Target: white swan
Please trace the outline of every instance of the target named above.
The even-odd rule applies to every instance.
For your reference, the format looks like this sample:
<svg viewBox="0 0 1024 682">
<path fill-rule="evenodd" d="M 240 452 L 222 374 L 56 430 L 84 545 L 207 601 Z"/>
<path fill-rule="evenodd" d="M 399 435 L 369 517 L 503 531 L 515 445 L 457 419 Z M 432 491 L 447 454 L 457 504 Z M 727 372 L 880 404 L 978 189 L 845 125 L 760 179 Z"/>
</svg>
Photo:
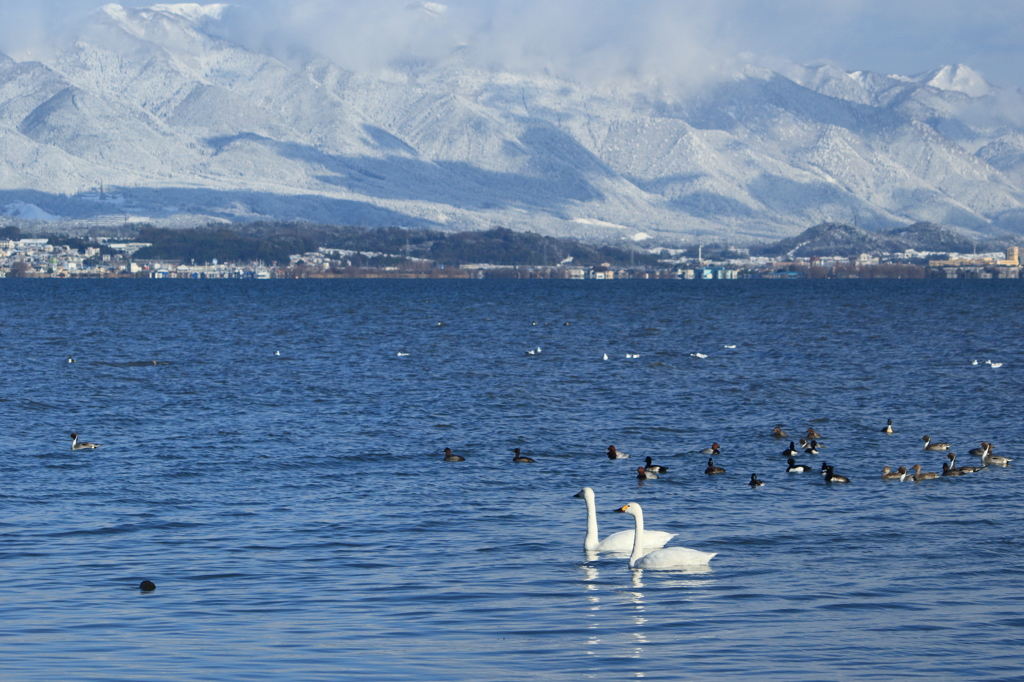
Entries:
<svg viewBox="0 0 1024 682">
<path fill-rule="evenodd" d="M 644 555 L 644 526 L 642 509 L 636 502 L 625 505 L 614 511 L 627 513 L 633 516 L 635 520 L 635 534 L 632 552 L 629 562 L 629 568 L 659 570 L 686 566 L 707 565 L 717 553 L 710 553 L 683 547 L 659 548 Z"/>
<path fill-rule="evenodd" d="M 599 541 L 598 528 L 595 507 L 595 498 L 593 490 L 589 487 L 585 487 L 573 497 L 583 498 L 587 507 L 587 529 L 583 548 L 587 551 L 625 552 L 630 551 L 634 544 L 635 530 L 627 530 L 614 533 L 606 537 L 603 541 Z M 644 537 L 644 546 L 649 549 L 657 549 L 663 547 L 675 535 L 662 531 L 647 531 Z"/>
</svg>

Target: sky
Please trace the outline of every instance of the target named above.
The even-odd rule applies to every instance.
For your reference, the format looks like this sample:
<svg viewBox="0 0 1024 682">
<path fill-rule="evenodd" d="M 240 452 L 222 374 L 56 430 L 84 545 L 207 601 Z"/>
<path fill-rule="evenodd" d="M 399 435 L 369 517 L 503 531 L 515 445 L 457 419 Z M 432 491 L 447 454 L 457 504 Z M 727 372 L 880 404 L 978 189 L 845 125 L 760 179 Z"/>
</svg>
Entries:
<svg viewBox="0 0 1024 682">
<path fill-rule="evenodd" d="M 888 74 L 913 75 L 960 62 L 980 71 L 993 85 L 1024 88 L 1024 4 L 1019 0 L 736 0 L 450 0 L 442 3 L 413 0 L 241 0 L 232 4 L 214 30 L 244 45 L 286 55 L 298 48 L 313 49 L 354 70 L 380 69 L 397 59 L 436 59 L 460 50 L 483 65 L 537 71 L 578 79 L 637 78 L 687 81 L 743 61 L 771 66 L 788 62 L 803 64 L 831 63 L 847 70 L 868 70 Z M 31 3 L 4 2 L 0 9 L 0 49 L 17 57 L 43 53 L 101 3 L 86 0 L 35 0 Z M 144 6 L 153 3 L 124 1 L 124 6 Z"/>
</svg>

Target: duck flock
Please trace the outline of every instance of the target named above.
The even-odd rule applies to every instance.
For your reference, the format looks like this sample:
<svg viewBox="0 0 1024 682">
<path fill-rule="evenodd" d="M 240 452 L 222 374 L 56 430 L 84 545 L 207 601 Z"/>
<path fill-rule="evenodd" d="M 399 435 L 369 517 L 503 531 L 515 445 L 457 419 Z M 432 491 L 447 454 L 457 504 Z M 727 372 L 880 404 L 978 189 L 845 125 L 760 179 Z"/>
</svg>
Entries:
<svg viewBox="0 0 1024 682">
<path fill-rule="evenodd" d="M 587 509 L 587 530 L 583 548 L 588 552 L 630 553 L 629 568 L 660 570 L 707 565 L 716 554 L 683 547 L 664 547 L 676 535 L 645 528 L 643 511 L 639 504 L 632 502 L 614 510 L 634 517 L 634 529 L 615 533 L 599 540 L 594 491 L 585 486 L 575 497 L 584 499 Z M 893 466 L 887 465 L 882 468 L 881 477 L 882 481 L 915 482 L 972 474 L 991 466 L 1007 467 L 1012 459 L 993 454 L 993 444 L 984 440 L 979 447 L 970 450 L 969 454 L 980 458 L 981 466 L 956 466 L 956 453 L 950 452 L 951 444 L 944 442 L 934 442 L 926 434 L 922 439 L 925 452 L 943 452 L 947 461 L 943 461 L 941 473 L 922 471 L 922 464 Z M 819 466 L 799 463 L 795 459 L 802 455 L 813 456 L 821 453 L 823 436 L 812 427 L 807 429 L 805 437 L 792 441 L 780 454 L 787 459 L 786 474 L 820 473 L 827 484 L 849 484 L 851 479 L 835 472 L 835 466 L 823 460 Z M 647 456 L 644 465 L 636 468 L 636 477 L 640 483 L 668 474 L 669 467 L 653 463 L 653 457 Z M 714 457 L 720 455 L 721 447 L 717 442 L 697 453 L 710 455 L 703 473 L 709 476 L 726 474 L 726 469 L 715 464 Z M 615 445 L 609 445 L 605 454 L 611 460 L 628 459 L 630 455 L 618 450 Z M 514 448 L 512 462 L 517 463 L 535 463 L 534 459 L 521 455 L 520 448 Z M 466 459 L 445 448 L 443 462 L 462 462 Z M 754 490 L 767 484 L 752 472 L 748 484 Z M 94 444 L 77 442 L 77 434 L 72 434 L 74 449 L 98 447 Z M 771 435 L 780 440 L 790 437 L 780 426 L 776 426 Z M 896 434 L 890 418 L 881 430 L 885 434 Z"/>
<path fill-rule="evenodd" d="M 628 514 L 634 518 L 634 529 L 615 533 L 600 541 L 598 533 L 594 491 L 587 486 L 574 496 L 584 500 L 587 508 L 587 530 L 583 548 L 588 552 L 630 552 L 629 567 L 633 569 L 663 570 L 691 566 L 707 565 L 716 554 L 683 547 L 664 547 L 676 535 L 645 528 L 643 511 L 639 504 L 631 502 L 614 511 Z M 982 441 L 979 447 L 970 450 L 969 454 L 980 458 L 980 466 L 957 466 L 955 454 L 948 442 L 934 442 L 926 434 L 922 439 L 924 452 L 941 452 L 945 454 L 941 472 L 923 471 L 921 464 L 882 467 L 881 477 L 882 481 L 915 482 L 972 474 L 991 466 L 1007 467 L 1013 459 L 993 454 L 993 443 Z M 835 472 L 835 466 L 823 460 L 819 466 L 797 462 L 796 457 L 819 455 L 823 446 L 823 436 L 812 427 L 807 429 L 805 437 L 792 441 L 780 454 L 786 458 L 785 474 L 820 473 L 827 484 L 849 484 L 851 479 Z M 636 477 L 640 483 L 669 474 L 669 467 L 654 463 L 652 457 L 646 456 L 644 465 L 636 468 Z M 715 464 L 714 457 L 721 454 L 721 446 L 716 442 L 696 453 L 709 456 L 703 474 L 711 476 L 727 473 L 726 469 Z M 100 444 L 79 440 L 78 433 L 71 433 L 71 450 L 95 450 Z M 605 454 L 611 460 L 629 459 L 630 455 L 618 450 L 615 445 L 609 445 Z M 521 454 L 520 448 L 513 448 L 512 462 L 518 464 L 531 464 L 537 461 Z M 464 462 L 466 458 L 445 447 L 443 462 Z M 758 478 L 757 473 L 752 473 L 746 485 L 753 489 L 764 487 L 766 482 Z M 790 437 L 781 426 L 776 426 L 771 435 L 779 441 Z M 881 430 L 885 434 L 896 434 L 890 418 Z"/>
</svg>

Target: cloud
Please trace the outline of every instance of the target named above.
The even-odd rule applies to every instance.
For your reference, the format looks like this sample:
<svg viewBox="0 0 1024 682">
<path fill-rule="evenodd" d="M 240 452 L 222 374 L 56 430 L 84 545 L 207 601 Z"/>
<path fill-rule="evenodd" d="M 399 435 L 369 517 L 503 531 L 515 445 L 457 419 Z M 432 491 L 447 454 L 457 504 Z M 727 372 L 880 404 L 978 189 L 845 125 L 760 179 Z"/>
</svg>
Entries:
<svg viewBox="0 0 1024 682">
<path fill-rule="evenodd" d="M 824 60 L 848 69 L 910 74 L 927 71 L 944 64 L 965 63 L 979 70 L 997 85 L 1024 86 L 1024 15 L 1017 0 L 902 0 L 779 0 L 768 3 L 760 0 L 272 0 L 238 0 L 214 29 L 231 40 L 284 57 L 312 49 L 356 71 L 379 69 L 400 62 L 443 59 L 458 51 L 479 65 L 545 72 L 578 79 L 644 78 L 666 82 L 686 82 L 720 70 L 742 53 L 799 63 Z M 0 49 L 14 52 L 40 49 L 66 30 L 69 20 L 83 17 L 99 5 L 81 0 L 36 0 L 31 3 L 5 3 L 0 9 Z M 143 2 L 123 2 L 127 6 L 145 6 Z"/>
</svg>

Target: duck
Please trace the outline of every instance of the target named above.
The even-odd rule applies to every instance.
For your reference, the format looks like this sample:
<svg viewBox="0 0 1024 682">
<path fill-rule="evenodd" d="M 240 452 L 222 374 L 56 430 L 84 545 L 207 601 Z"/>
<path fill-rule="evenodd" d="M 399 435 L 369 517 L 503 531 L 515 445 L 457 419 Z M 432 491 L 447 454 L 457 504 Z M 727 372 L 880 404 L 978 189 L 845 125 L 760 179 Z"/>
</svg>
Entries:
<svg viewBox="0 0 1024 682">
<path fill-rule="evenodd" d="M 642 480 L 654 479 L 658 479 L 658 475 L 655 473 L 647 470 L 642 466 L 637 468 L 637 479 Z"/>
<path fill-rule="evenodd" d="M 70 355 L 69 354 L 67 361 L 67 363 L 71 364 L 76 362 L 72 356 Z"/>
<path fill-rule="evenodd" d="M 766 484 L 756 477 L 756 473 L 752 473 L 751 478 L 748 485 L 753 488 L 763 486 Z"/>
<path fill-rule="evenodd" d="M 884 466 L 883 469 L 881 478 L 884 480 L 902 480 L 903 476 L 906 471 L 905 467 L 901 467 L 901 471 L 892 472 L 889 466 Z"/>
<path fill-rule="evenodd" d="M 962 476 L 965 472 L 958 469 L 951 468 L 949 462 L 943 462 L 942 467 L 942 476 Z"/>
<path fill-rule="evenodd" d="M 821 475 L 826 475 L 828 468 L 829 470 L 830 465 L 827 464 L 827 462 L 823 461 L 821 465 L 820 470 Z"/>
<path fill-rule="evenodd" d="M 927 472 L 921 473 L 921 464 L 917 464 L 910 468 L 916 472 L 911 477 L 915 482 L 917 481 L 935 479 L 940 476 L 935 472 Z"/>
<path fill-rule="evenodd" d="M 709 475 L 718 474 L 722 474 L 727 473 L 725 469 L 721 467 L 715 466 L 713 462 L 713 458 L 709 458 L 707 466 L 705 470 L 705 474 Z"/>
<path fill-rule="evenodd" d="M 815 440 L 809 442 L 807 439 L 801 438 L 799 441 L 799 448 L 804 449 L 810 447 L 813 442 L 814 447 L 819 449 L 825 447 L 824 443 L 819 443 Z"/>
<path fill-rule="evenodd" d="M 514 448 L 513 450 L 514 454 L 513 458 L 513 462 L 518 463 L 535 463 L 535 460 L 531 458 L 520 454 L 520 448 Z"/>
<path fill-rule="evenodd" d="M 804 451 L 807 454 L 818 454 L 819 452 L 817 448 L 817 442 L 814 440 L 812 440 L 809 445 L 809 447 L 805 448 Z"/>
<path fill-rule="evenodd" d="M 442 461 L 449 462 L 460 462 L 465 461 L 465 458 L 461 456 L 452 454 L 451 449 L 447 447 L 444 450 L 445 456 Z"/>
<path fill-rule="evenodd" d="M 772 435 L 775 439 L 780 439 L 790 437 L 787 433 L 783 431 L 781 427 L 775 426 Z"/>
<path fill-rule="evenodd" d="M 812 467 L 808 465 L 798 465 L 793 457 L 789 457 L 788 462 L 787 473 L 802 473 L 814 471 Z"/>
<path fill-rule="evenodd" d="M 966 466 L 956 467 L 955 461 L 956 457 L 956 454 L 951 452 L 947 454 L 947 458 L 950 460 L 949 464 L 950 468 L 965 473 L 974 473 L 980 471 L 986 467 L 970 466 Z"/>
<path fill-rule="evenodd" d="M 812 427 L 807 429 L 806 439 L 819 439 L 823 437 Z"/>
<path fill-rule="evenodd" d="M 880 431 L 887 434 L 891 434 L 896 433 L 892 427 L 892 420 L 887 418 L 887 425 Z"/>
<path fill-rule="evenodd" d="M 850 479 L 844 476 L 835 474 L 833 466 L 829 465 L 826 470 L 825 477 L 826 483 L 849 483 Z"/>
<path fill-rule="evenodd" d="M 981 444 L 981 447 L 972 449 L 968 451 L 968 454 L 976 456 L 982 456 L 987 453 L 991 452 L 991 444 L 983 441 Z"/>
<path fill-rule="evenodd" d="M 668 467 L 665 466 L 652 464 L 652 457 L 649 456 L 645 458 L 646 463 L 645 470 L 658 474 L 663 473 L 667 473 Z"/>
<path fill-rule="evenodd" d="M 630 458 L 628 454 L 617 451 L 615 445 L 610 445 L 607 451 L 607 455 L 609 459 L 623 459 Z"/>
<path fill-rule="evenodd" d="M 713 443 L 712 446 L 703 449 L 699 451 L 699 454 L 708 454 L 716 456 L 720 454 L 720 447 L 718 443 Z"/>
<path fill-rule="evenodd" d="M 99 444 L 83 441 L 79 441 L 77 432 L 70 435 L 72 442 L 71 450 L 75 451 L 80 450 L 91 450 L 100 447 Z"/>
<path fill-rule="evenodd" d="M 685 566 L 696 566 L 707 565 L 717 553 L 713 553 L 682 547 L 675 547 L 656 549 L 644 554 L 644 541 L 645 535 L 642 509 L 638 503 L 631 502 L 614 511 L 633 515 L 635 522 L 635 531 L 632 552 L 628 564 L 630 569 L 664 570 Z"/>
<path fill-rule="evenodd" d="M 799 451 L 793 446 L 795 445 L 793 441 L 791 441 L 789 447 L 783 451 L 782 455 L 784 456 L 791 457 L 799 454 Z"/>
<path fill-rule="evenodd" d="M 929 451 L 944 451 L 952 447 L 948 442 L 940 442 L 932 443 L 929 436 L 925 435 L 922 439 L 925 443 L 924 450 Z"/>
<path fill-rule="evenodd" d="M 1013 460 L 1009 458 L 994 455 L 987 453 L 982 456 L 982 464 L 986 466 L 991 465 L 1006 467 Z"/>
<path fill-rule="evenodd" d="M 573 496 L 582 499 L 586 502 L 587 514 L 587 529 L 584 544 L 584 551 L 629 552 L 633 546 L 635 533 L 633 529 L 620 531 L 610 535 L 603 540 L 599 540 L 594 491 L 589 487 L 585 487 Z M 654 530 L 646 530 L 643 536 L 643 547 L 649 550 L 661 548 L 677 534 Z"/>
</svg>

